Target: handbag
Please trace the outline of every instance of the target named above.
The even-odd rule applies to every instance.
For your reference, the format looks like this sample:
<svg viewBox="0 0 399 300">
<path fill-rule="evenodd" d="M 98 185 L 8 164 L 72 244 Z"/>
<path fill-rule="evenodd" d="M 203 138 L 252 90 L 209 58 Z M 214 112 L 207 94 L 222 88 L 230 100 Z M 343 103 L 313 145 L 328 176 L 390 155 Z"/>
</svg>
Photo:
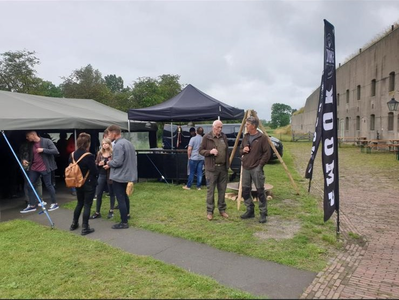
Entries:
<svg viewBox="0 0 399 300">
<path fill-rule="evenodd" d="M 130 196 L 133 194 L 134 188 L 134 183 L 132 182 L 128 182 L 126 189 L 126 193 L 129 197 Z"/>
</svg>

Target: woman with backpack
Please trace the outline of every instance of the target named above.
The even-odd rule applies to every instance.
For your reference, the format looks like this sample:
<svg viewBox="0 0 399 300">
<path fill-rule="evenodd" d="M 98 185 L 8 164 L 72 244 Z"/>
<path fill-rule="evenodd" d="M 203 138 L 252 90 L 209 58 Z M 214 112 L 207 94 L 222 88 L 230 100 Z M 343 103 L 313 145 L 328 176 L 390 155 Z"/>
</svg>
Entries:
<svg viewBox="0 0 399 300">
<path fill-rule="evenodd" d="M 89 227 L 89 220 L 91 208 L 97 184 L 98 173 L 98 169 L 95 163 L 95 158 L 93 154 L 89 152 L 91 141 L 91 136 L 85 132 L 79 134 L 77 141 L 77 150 L 72 153 L 68 163 L 79 160 L 78 164 L 82 173 L 83 178 L 86 178 L 82 186 L 76 188 L 77 198 L 77 204 L 75 210 L 74 209 L 73 221 L 70 227 L 71 232 L 79 227 L 79 218 L 83 208 L 84 208 L 83 213 L 82 228 L 81 235 L 85 235 L 94 232 L 94 229 Z"/>
<path fill-rule="evenodd" d="M 102 141 L 102 145 L 100 150 L 98 152 L 96 160 L 96 165 L 98 166 L 99 170 L 98 185 L 96 191 L 97 198 L 96 205 L 96 212 L 90 217 L 93 219 L 100 218 L 101 214 L 102 196 L 105 189 L 108 185 L 108 189 L 110 197 L 110 209 L 107 218 L 109 219 L 114 216 L 113 212 L 115 204 L 115 197 L 112 186 L 112 182 L 109 178 L 110 171 L 103 168 L 106 164 L 112 157 L 112 143 L 110 139 L 104 138 Z"/>
</svg>

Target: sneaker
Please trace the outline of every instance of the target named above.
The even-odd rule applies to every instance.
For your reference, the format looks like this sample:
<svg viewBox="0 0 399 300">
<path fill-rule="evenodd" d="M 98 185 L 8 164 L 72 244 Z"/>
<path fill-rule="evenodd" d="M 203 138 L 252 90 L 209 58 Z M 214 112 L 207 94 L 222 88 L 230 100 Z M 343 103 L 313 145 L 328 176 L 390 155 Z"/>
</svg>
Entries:
<svg viewBox="0 0 399 300">
<path fill-rule="evenodd" d="M 59 208 L 59 205 L 55 203 L 52 203 L 49 209 L 47 210 L 49 211 L 53 211 Z"/>
<path fill-rule="evenodd" d="M 112 229 L 125 229 L 129 228 L 128 223 L 119 223 L 114 225 L 113 224 Z"/>
<path fill-rule="evenodd" d="M 86 235 L 94 232 L 95 231 L 94 228 L 86 227 L 87 228 L 83 228 L 81 232 L 81 235 Z"/>
<path fill-rule="evenodd" d="M 101 214 L 99 213 L 95 213 L 89 218 L 92 219 L 101 218 Z"/>
<path fill-rule="evenodd" d="M 184 187 L 183 185 L 183 189 L 188 190 L 192 189 L 189 187 L 188 188 L 186 184 Z"/>
<path fill-rule="evenodd" d="M 93 199 L 93 201 L 97 201 L 97 197 L 96 195 Z"/>
<path fill-rule="evenodd" d="M 79 227 L 79 223 L 75 222 L 77 223 L 73 222 L 70 227 L 70 231 L 74 231 L 75 230 Z"/>
<path fill-rule="evenodd" d="M 197 188 L 197 190 L 201 190 L 201 188 Z"/>
<path fill-rule="evenodd" d="M 47 205 L 47 203 L 43 201 L 37 205 L 40 207 L 42 207 L 42 205 L 45 206 Z"/>
<path fill-rule="evenodd" d="M 24 209 L 19 212 L 22 213 L 27 213 L 36 211 L 36 207 L 35 206 L 31 206 L 29 205 Z"/>
<path fill-rule="evenodd" d="M 110 219 L 114 217 L 113 211 L 112 213 L 110 210 L 107 216 L 107 219 Z"/>
</svg>

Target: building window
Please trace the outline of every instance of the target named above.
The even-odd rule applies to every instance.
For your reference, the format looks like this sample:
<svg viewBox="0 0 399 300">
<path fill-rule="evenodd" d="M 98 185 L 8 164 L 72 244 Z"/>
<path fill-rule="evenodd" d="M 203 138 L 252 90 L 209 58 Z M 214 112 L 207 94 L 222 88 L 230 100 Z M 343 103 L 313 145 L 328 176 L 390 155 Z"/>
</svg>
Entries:
<svg viewBox="0 0 399 300">
<path fill-rule="evenodd" d="M 346 117 L 345 122 L 345 130 L 349 130 L 349 117 Z"/>
<path fill-rule="evenodd" d="M 394 129 L 394 116 L 393 112 L 389 112 L 388 115 L 388 131 L 393 131 Z"/>
<path fill-rule="evenodd" d="M 399 133 L 399 115 L 398 113 L 397 124 L 397 130 Z"/>
<path fill-rule="evenodd" d="M 370 116 L 370 130 L 375 130 L 375 115 L 373 114 L 371 115 Z"/>
<path fill-rule="evenodd" d="M 371 96 L 375 96 L 376 94 L 376 81 L 374 78 L 371 82 Z"/>
<path fill-rule="evenodd" d="M 389 91 L 394 91 L 395 89 L 395 72 L 391 72 L 389 75 Z"/>
<path fill-rule="evenodd" d="M 360 130 L 360 116 L 357 116 L 356 119 L 356 130 Z"/>
<path fill-rule="evenodd" d="M 346 92 L 346 103 L 349 103 L 349 89 L 347 89 Z"/>
<path fill-rule="evenodd" d="M 360 100 L 361 96 L 361 87 L 359 84 L 357 87 L 357 100 Z"/>
<path fill-rule="evenodd" d="M 338 92 L 337 94 L 337 106 L 339 106 L 340 99 L 340 95 Z"/>
</svg>

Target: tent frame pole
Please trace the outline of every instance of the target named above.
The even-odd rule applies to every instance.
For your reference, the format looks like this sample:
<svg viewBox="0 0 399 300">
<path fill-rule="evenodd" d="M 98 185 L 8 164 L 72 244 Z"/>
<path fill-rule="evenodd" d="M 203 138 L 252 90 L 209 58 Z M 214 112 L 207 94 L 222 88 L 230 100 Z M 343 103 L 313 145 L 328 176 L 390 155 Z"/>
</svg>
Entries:
<svg viewBox="0 0 399 300">
<path fill-rule="evenodd" d="M 30 179 L 16 154 L 11 145 L 4 132 L 5 131 L 1 131 L 2 134 L 9 147 L 24 175 L 31 188 L 35 195 L 41 205 L 41 207 L 42 211 L 38 213 L 40 214 L 44 212 L 46 215 L 50 223 L 52 229 L 54 228 L 54 224 L 46 208 L 41 199 L 38 195 Z"/>
</svg>

